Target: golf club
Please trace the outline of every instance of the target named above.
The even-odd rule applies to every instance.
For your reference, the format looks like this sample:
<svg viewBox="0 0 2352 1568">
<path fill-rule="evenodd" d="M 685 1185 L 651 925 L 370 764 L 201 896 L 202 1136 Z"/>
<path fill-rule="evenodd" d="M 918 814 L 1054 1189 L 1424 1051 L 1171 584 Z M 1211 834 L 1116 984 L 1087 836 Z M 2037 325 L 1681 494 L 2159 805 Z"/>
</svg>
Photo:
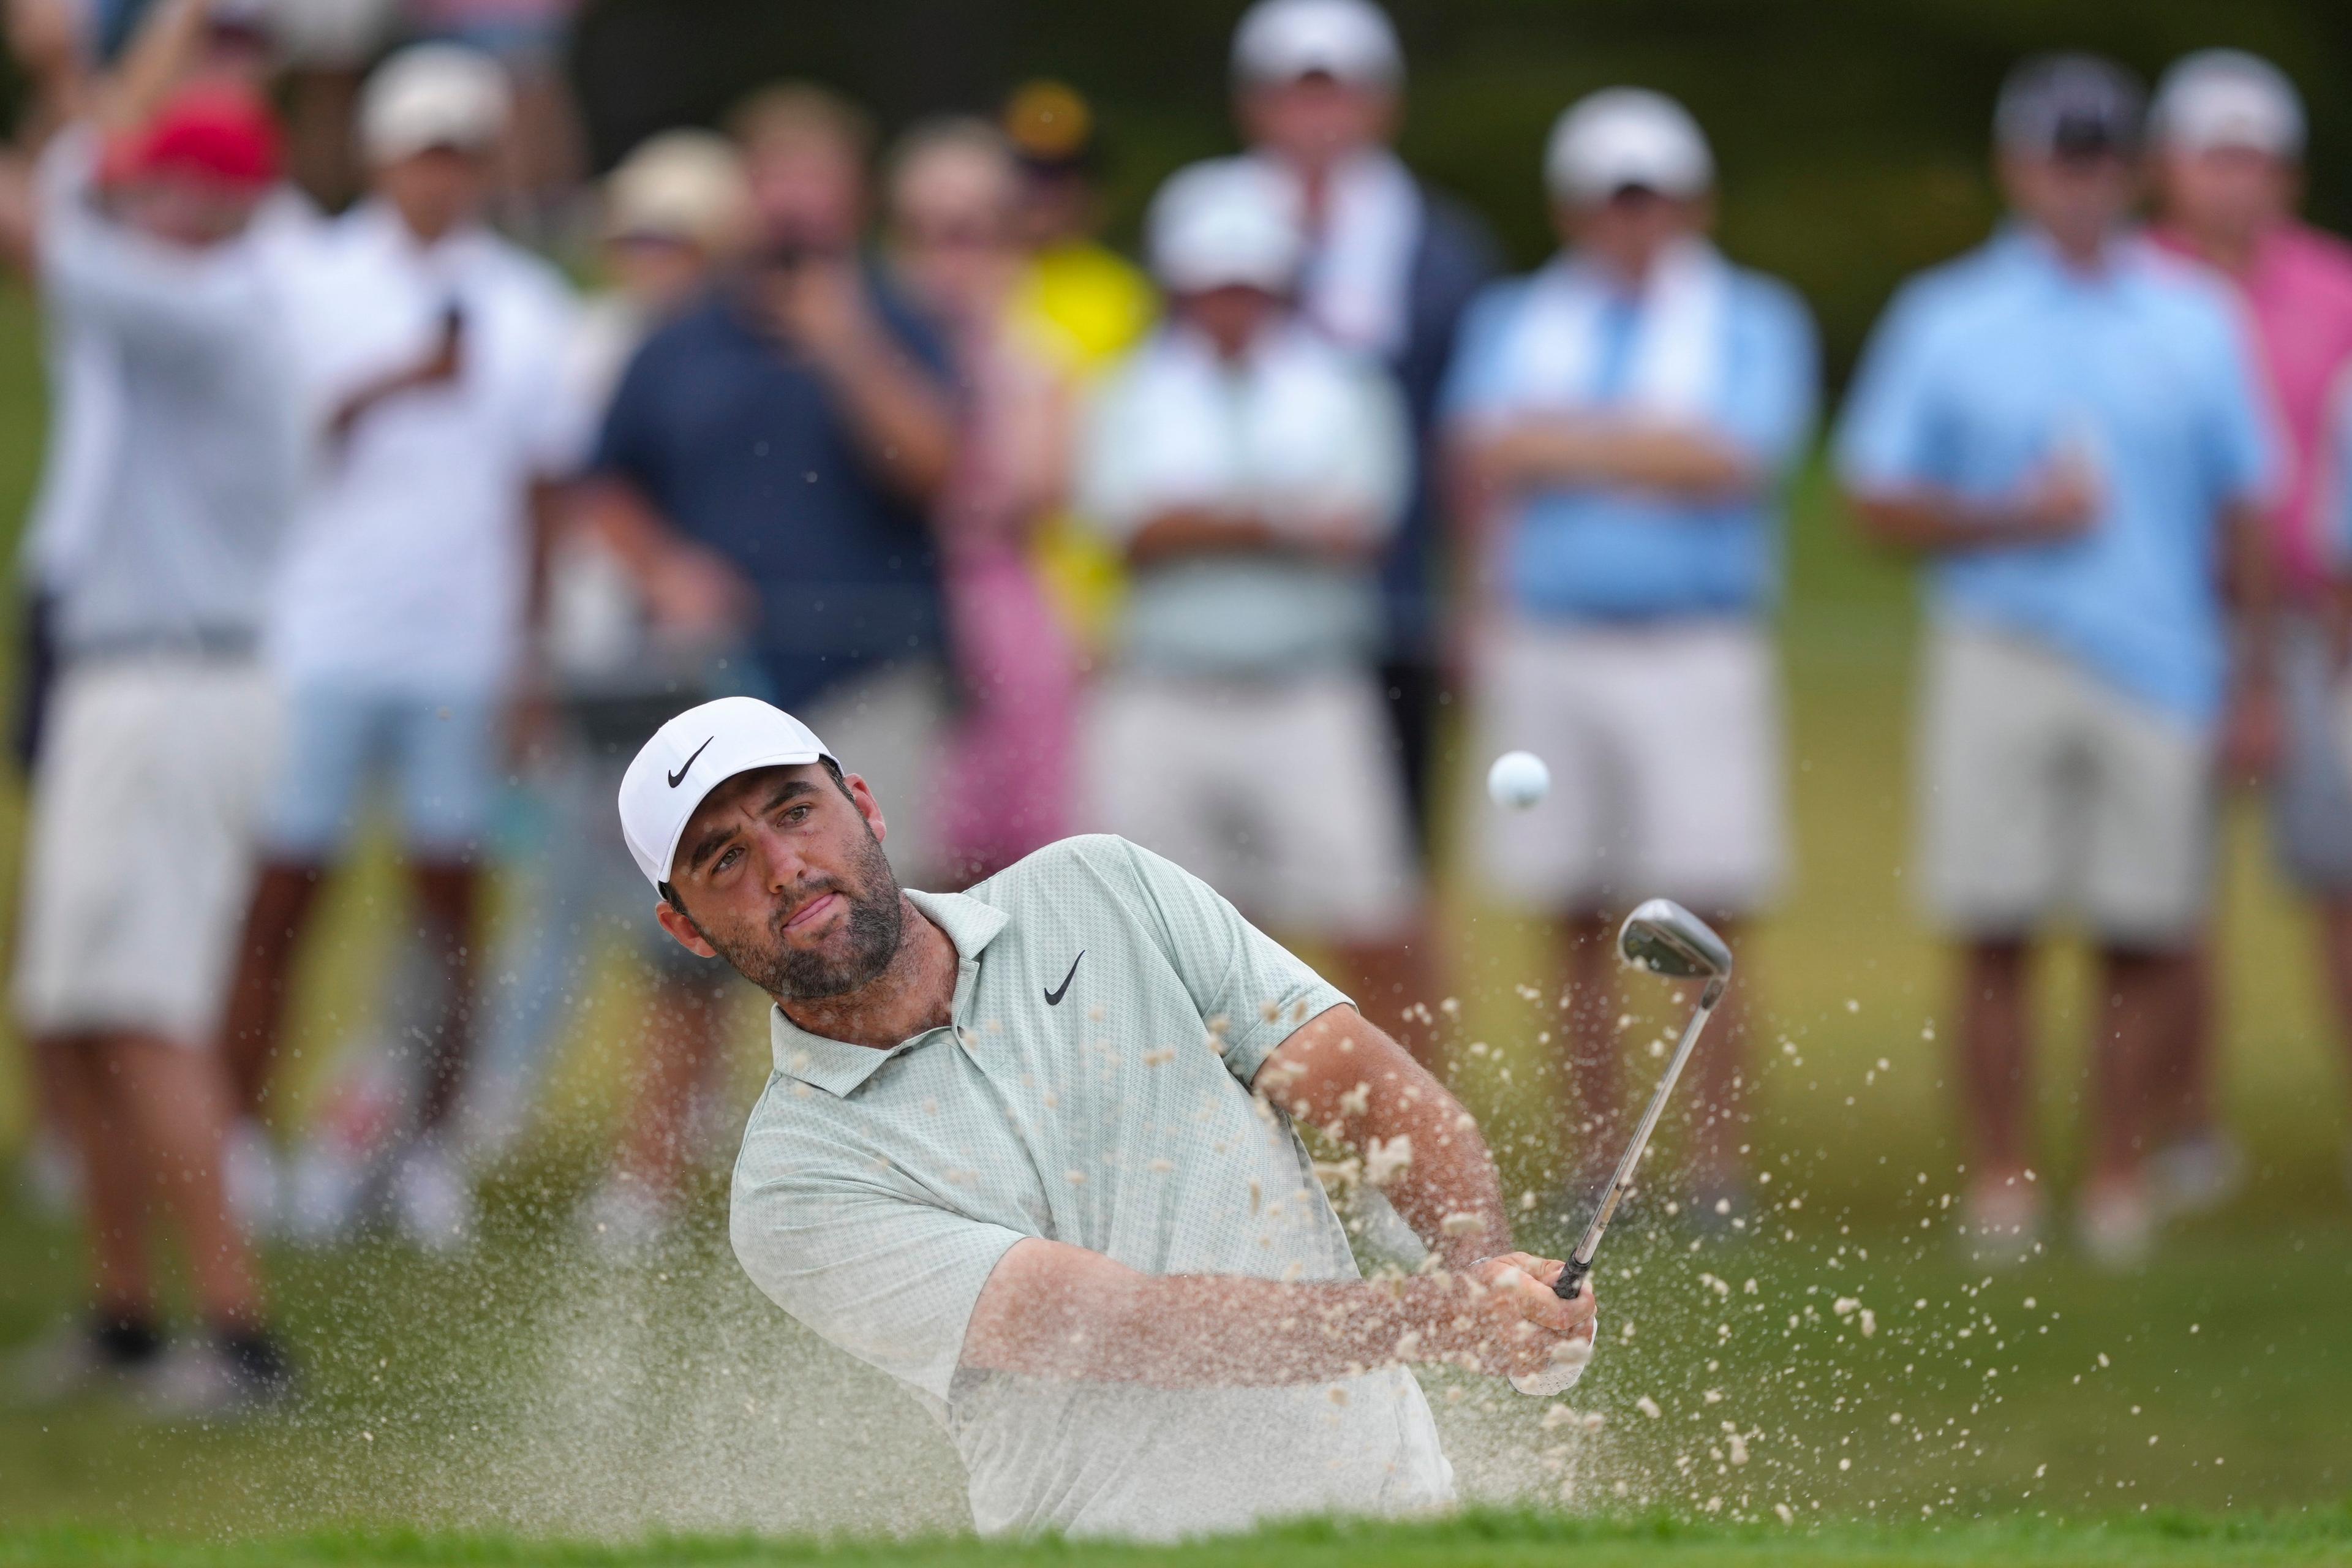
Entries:
<svg viewBox="0 0 2352 1568">
<path fill-rule="evenodd" d="M 1727 943 L 1706 924 L 1671 900 L 1652 899 L 1635 909 L 1622 927 L 1617 946 L 1623 963 L 1673 978 L 1703 978 L 1706 983 L 1698 1002 L 1654 1091 L 1620 1158 L 1609 1188 L 1553 1288 L 1561 1300 L 1574 1300 L 1581 1290 L 1600 1243 L 1622 1198 L 1630 1191 L 1638 1166 L 1662 1112 L 1712 1012 L 1723 995 L 1734 961 Z M 1581 1360 L 1512 1381 L 1521 1393 L 1543 1395 L 1562 1392 L 1581 1373 Z"/>
</svg>

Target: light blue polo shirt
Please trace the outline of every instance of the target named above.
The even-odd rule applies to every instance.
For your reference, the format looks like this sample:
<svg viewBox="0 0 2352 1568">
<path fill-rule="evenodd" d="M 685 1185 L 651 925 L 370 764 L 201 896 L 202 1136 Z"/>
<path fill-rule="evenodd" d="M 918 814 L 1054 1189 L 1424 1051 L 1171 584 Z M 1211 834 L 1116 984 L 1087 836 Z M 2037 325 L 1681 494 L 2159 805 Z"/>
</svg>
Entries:
<svg viewBox="0 0 2352 1568">
<path fill-rule="evenodd" d="M 2262 496 L 2276 471 L 2273 437 L 2244 324 L 2220 281 L 2133 238 L 2117 241 L 2106 268 L 2093 276 L 2068 268 L 2039 231 L 2012 226 L 1976 251 L 1907 283 L 1874 332 L 1843 417 L 1835 451 L 1843 482 L 1861 493 L 1930 486 L 1989 502 L 2012 494 L 2059 451 L 2080 448 L 2098 472 L 2105 509 L 2091 531 L 2076 540 L 1952 554 L 1931 568 L 1930 604 L 1937 616 L 2015 634 L 2058 652 L 2127 695 L 2201 727 L 2219 715 L 2226 677 L 2225 624 L 2219 583 L 2223 507 Z"/>
<path fill-rule="evenodd" d="M 1779 588 L 1779 499 L 1776 486 L 1756 496 L 1717 503 L 1697 503 L 1635 489 L 1591 486 L 1546 489 L 1517 499 L 1508 509 L 1504 574 L 1516 608 L 1534 619 L 1612 621 L 1748 615 L 1768 609 Z M 1801 455 L 1818 410 L 1818 346 L 1811 317 L 1796 294 L 1775 279 L 1732 267 L 1719 329 L 1726 336 L 1719 374 L 1706 401 L 1706 426 L 1769 472 L 1783 475 Z M 1519 337 L 1529 329 L 1531 291 L 1541 273 L 1489 285 L 1467 312 L 1442 400 L 1447 422 L 1489 421 L 1528 411 L 1511 384 Z M 1597 375 L 1589 406 L 1606 413 L 1626 395 L 1643 306 L 1630 295 L 1613 301 L 1601 318 Z"/>
</svg>

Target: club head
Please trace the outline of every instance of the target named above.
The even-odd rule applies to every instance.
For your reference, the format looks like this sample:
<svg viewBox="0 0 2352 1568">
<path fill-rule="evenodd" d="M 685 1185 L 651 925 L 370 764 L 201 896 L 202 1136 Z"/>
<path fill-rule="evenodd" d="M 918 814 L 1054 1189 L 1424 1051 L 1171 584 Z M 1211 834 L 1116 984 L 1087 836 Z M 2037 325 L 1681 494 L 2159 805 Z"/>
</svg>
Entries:
<svg viewBox="0 0 2352 1568">
<path fill-rule="evenodd" d="M 1675 902 L 1664 899 L 1652 899 L 1636 907 L 1620 929 L 1619 952 L 1624 963 L 1672 977 L 1718 979 L 1728 977 L 1734 960 L 1727 944 L 1709 926 Z"/>
</svg>

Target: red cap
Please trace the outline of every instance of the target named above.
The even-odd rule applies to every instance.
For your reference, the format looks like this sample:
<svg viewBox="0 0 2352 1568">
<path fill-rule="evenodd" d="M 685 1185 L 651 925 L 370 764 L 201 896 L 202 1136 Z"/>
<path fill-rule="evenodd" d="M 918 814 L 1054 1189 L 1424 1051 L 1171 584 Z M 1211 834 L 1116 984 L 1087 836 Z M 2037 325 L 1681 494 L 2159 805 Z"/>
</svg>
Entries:
<svg viewBox="0 0 2352 1568">
<path fill-rule="evenodd" d="M 251 188 L 274 184 L 281 170 L 281 136 L 268 107 L 255 94 L 226 85 L 190 87 L 167 102 L 152 121 L 106 160 L 110 171 L 123 177 L 166 172 L 198 174 L 228 185 Z"/>
</svg>

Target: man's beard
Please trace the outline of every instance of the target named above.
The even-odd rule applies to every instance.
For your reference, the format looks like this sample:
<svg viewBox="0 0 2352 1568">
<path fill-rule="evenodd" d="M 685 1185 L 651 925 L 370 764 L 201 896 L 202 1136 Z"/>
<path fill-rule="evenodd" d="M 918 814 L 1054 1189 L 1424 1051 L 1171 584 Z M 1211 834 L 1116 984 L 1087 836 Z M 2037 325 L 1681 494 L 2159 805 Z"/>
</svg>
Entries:
<svg viewBox="0 0 2352 1568">
<path fill-rule="evenodd" d="M 868 826 L 866 846 L 855 870 L 856 883 L 832 879 L 804 887 L 800 901 L 773 917 L 765 943 L 723 939 L 696 923 L 696 929 L 740 974 L 777 1000 L 820 1000 L 853 992 L 882 973 L 896 954 L 903 935 L 904 910 L 900 888 L 880 844 Z M 809 901 L 828 892 L 838 894 L 847 904 L 847 950 L 838 955 L 793 947 L 784 937 L 783 924 Z"/>
</svg>

